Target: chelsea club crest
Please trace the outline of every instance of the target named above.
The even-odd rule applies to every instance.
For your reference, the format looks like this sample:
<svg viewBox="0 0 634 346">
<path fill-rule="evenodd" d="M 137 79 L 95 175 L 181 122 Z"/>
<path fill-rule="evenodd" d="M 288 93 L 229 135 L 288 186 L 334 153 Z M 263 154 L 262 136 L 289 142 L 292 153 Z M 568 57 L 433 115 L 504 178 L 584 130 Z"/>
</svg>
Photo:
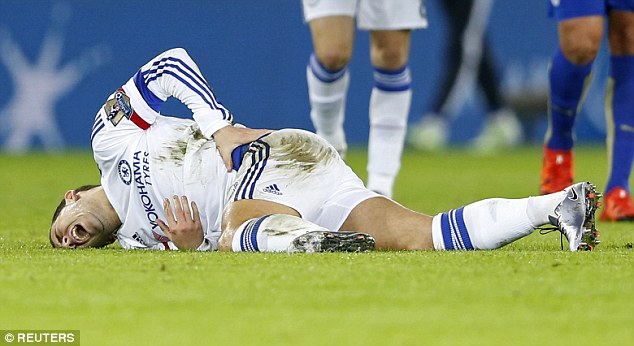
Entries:
<svg viewBox="0 0 634 346">
<path fill-rule="evenodd" d="M 124 184 L 129 185 L 131 184 L 132 177 L 131 170 L 129 163 L 125 160 L 120 160 L 117 168 L 119 176 Z"/>
</svg>

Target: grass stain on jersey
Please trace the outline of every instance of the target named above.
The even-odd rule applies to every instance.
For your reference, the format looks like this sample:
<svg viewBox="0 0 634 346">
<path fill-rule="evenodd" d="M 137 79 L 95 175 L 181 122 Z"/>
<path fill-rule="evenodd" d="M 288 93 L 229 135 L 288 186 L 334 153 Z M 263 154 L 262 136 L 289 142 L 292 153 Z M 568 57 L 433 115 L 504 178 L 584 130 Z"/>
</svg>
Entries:
<svg viewBox="0 0 634 346">
<path fill-rule="evenodd" d="M 203 140 L 207 141 L 208 140 L 203 134 L 199 128 L 193 128 L 192 138 L 195 140 Z"/>
<path fill-rule="evenodd" d="M 195 126 L 185 126 L 181 127 L 177 127 L 175 131 L 188 133 L 187 137 L 176 139 L 175 141 L 166 143 L 161 149 L 161 153 L 157 156 L 157 160 L 164 162 L 171 162 L 178 166 L 182 166 L 185 156 L 188 151 L 196 151 L 209 147 L 211 141 L 203 135 L 201 131 Z"/>
<path fill-rule="evenodd" d="M 187 141 L 179 139 L 171 143 L 167 143 L 162 149 L 161 147 L 161 153 L 157 157 L 158 161 L 174 163 L 177 166 L 182 166 L 184 157 L 187 151 Z"/>
</svg>

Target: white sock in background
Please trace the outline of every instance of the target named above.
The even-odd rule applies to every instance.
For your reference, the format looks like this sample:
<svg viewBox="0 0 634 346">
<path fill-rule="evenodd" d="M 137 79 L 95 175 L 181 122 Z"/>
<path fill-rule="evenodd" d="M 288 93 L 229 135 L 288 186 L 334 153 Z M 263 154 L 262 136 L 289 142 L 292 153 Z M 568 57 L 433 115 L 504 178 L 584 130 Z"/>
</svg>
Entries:
<svg viewBox="0 0 634 346">
<path fill-rule="evenodd" d="M 347 149 L 347 145 L 343 126 L 345 115 L 345 109 L 346 99 L 349 83 L 349 74 L 347 66 L 337 71 L 331 71 L 324 68 L 317 60 L 313 53 L 310 58 L 309 64 L 307 68 L 307 79 L 309 98 L 311 109 L 310 117 L 316 130 L 316 133 L 325 139 L 334 146 L 337 151 L 344 156 Z"/>
<path fill-rule="evenodd" d="M 371 94 L 369 113 L 370 121 L 370 131 L 368 149 L 368 188 L 392 198 L 394 181 L 400 169 L 401 159 L 407 127 L 407 123 L 412 97 L 410 72 L 407 65 L 396 71 L 388 71 L 375 68 L 374 74 L 375 84 Z"/>
</svg>

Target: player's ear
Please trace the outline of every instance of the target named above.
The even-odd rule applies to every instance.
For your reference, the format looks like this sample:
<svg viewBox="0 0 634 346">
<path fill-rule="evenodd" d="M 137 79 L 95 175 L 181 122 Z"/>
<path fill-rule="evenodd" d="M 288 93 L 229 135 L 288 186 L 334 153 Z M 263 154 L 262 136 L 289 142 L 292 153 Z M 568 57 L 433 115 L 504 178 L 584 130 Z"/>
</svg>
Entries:
<svg viewBox="0 0 634 346">
<path fill-rule="evenodd" d="M 75 192 L 75 190 L 69 190 L 65 193 L 64 197 L 66 204 L 77 201 L 80 198 L 78 193 Z"/>
</svg>

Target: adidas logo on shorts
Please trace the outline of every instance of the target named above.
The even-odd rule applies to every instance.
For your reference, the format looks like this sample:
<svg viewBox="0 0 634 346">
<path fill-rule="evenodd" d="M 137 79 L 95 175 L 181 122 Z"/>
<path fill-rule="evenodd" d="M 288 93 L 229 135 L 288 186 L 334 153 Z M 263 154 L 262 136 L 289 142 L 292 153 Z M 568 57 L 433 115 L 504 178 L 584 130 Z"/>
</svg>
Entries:
<svg viewBox="0 0 634 346">
<path fill-rule="evenodd" d="M 268 186 L 263 189 L 263 192 L 267 193 L 271 193 L 277 195 L 282 195 L 282 193 L 276 184 L 273 184 Z"/>
</svg>

